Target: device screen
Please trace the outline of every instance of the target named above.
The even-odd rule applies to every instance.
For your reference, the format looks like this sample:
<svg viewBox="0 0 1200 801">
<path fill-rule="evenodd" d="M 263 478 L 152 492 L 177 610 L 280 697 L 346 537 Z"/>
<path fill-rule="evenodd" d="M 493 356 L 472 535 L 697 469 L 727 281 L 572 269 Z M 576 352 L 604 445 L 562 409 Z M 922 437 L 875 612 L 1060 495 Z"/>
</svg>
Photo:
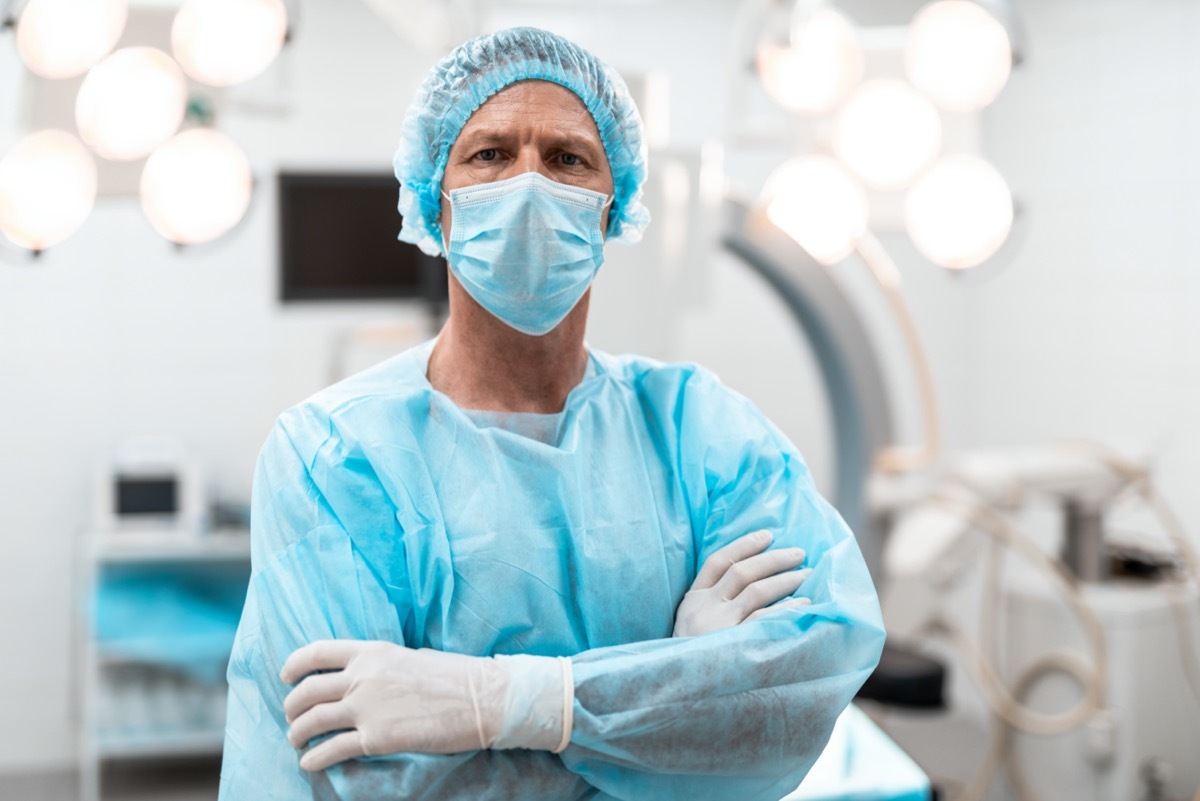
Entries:
<svg viewBox="0 0 1200 801">
<path fill-rule="evenodd" d="M 136 477 L 118 476 L 116 481 L 117 495 L 116 511 L 119 516 L 149 514 L 161 515 L 178 513 L 178 480 L 172 476 L 140 476 Z"/>
</svg>

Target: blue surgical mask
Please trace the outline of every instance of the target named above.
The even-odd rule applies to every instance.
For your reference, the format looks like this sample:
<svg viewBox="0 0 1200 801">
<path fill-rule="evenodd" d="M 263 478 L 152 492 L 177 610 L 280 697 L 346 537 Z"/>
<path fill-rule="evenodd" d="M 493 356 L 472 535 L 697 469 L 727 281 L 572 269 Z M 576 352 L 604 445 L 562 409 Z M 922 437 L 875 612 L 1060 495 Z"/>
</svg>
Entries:
<svg viewBox="0 0 1200 801">
<path fill-rule="evenodd" d="M 603 261 L 602 212 L 612 199 L 601 193 L 553 181 L 534 171 L 507 180 L 454 189 L 446 196 L 451 205 L 452 225 L 446 249 L 450 270 L 474 300 L 507 325 L 526 334 L 541 336 L 558 325 L 586 292 Z"/>
</svg>

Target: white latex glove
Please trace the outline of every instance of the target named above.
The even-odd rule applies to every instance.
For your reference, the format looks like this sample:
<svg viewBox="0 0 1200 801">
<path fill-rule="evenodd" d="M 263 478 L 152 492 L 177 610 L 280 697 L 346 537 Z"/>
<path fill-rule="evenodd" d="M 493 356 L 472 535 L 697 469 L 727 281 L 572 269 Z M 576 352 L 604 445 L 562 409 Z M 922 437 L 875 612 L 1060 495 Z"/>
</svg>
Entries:
<svg viewBox="0 0 1200 801">
<path fill-rule="evenodd" d="M 280 674 L 282 682 L 299 685 L 287 695 L 284 705 L 289 741 L 297 750 L 324 733 L 339 732 L 302 755 L 300 767 L 314 772 L 355 757 L 405 752 L 454 753 L 483 749 L 525 748 L 558 752 L 566 748 L 571 732 L 574 691 L 570 659 L 532 656 L 473 657 L 427 649 L 416 650 L 384 641 L 322 640 L 300 648 L 289 657 Z"/>
<path fill-rule="evenodd" d="M 796 570 L 805 560 L 805 552 L 798 547 L 766 551 L 773 538 L 769 531 L 762 530 L 741 537 L 710 555 L 677 609 L 673 637 L 693 636 L 731 627 L 783 608 L 790 608 L 810 604 L 809 598 L 798 598 L 775 603 L 795 593 L 812 572 L 809 568 Z"/>
</svg>

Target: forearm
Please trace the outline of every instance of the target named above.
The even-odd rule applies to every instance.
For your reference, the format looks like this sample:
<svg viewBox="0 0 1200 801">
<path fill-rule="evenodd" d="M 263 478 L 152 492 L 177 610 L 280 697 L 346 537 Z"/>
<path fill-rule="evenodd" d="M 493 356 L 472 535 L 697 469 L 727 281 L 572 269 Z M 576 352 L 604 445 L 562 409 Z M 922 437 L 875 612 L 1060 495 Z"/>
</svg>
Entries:
<svg viewBox="0 0 1200 801">
<path fill-rule="evenodd" d="M 779 610 L 761 619 L 699 637 L 652 641 L 585 652 L 574 657 L 575 720 L 570 747 L 562 754 L 564 763 L 603 791 L 619 798 L 778 798 L 798 784 L 824 746 L 834 722 L 877 663 L 884 637 L 877 602 L 852 538 L 846 537 L 823 553 L 806 588 L 813 601 L 810 606 Z"/>
<path fill-rule="evenodd" d="M 589 797 L 593 790 L 585 780 L 565 767 L 559 757 L 544 751 L 482 751 L 451 755 L 401 754 L 346 762 L 312 774 L 298 769 L 299 754 L 287 741 L 285 724 L 269 709 L 258 690 L 259 682 L 246 672 L 244 662 L 231 669 L 230 719 L 221 780 L 220 801 L 298 801 L 310 797 L 316 801 L 382 801 L 387 798 L 416 801 L 452 801 L 468 798 L 484 801 L 572 801 Z"/>
<path fill-rule="evenodd" d="M 458 801 L 465 798 L 481 801 L 574 801 L 590 797 L 594 790 L 583 778 L 567 769 L 558 757 L 544 751 L 515 750 L 511 751 L 481 751 L 465 754 L 446 755 L 400 754 L 382 758 L 347 762 L 312 775 L 313 801 L 380 801 L 384 799 L 404 799 L 408 801 Z"/>
</svg>

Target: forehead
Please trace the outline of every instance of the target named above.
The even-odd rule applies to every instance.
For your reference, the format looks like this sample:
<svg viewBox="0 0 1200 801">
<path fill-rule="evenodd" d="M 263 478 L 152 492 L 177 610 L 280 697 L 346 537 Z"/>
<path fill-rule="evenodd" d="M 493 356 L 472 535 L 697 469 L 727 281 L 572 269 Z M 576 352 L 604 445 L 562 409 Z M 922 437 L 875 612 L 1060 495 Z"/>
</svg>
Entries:
<svg viewBox="0 0 1200 801">
<path fill-rule="evenodd" d="M 549 126 L 565 129 L 594 139 L 599 144 L 599 133 L 594 120 L 579 96 L 569 89 L 558 84 L 541 80 L 528 80 L 512 84 L 493 95 L 478 108 L 467 121 L 459 135 L 459 139 L 481 129 L 510 129 L 515 132 L 522 129 Z"/>
</svg>

